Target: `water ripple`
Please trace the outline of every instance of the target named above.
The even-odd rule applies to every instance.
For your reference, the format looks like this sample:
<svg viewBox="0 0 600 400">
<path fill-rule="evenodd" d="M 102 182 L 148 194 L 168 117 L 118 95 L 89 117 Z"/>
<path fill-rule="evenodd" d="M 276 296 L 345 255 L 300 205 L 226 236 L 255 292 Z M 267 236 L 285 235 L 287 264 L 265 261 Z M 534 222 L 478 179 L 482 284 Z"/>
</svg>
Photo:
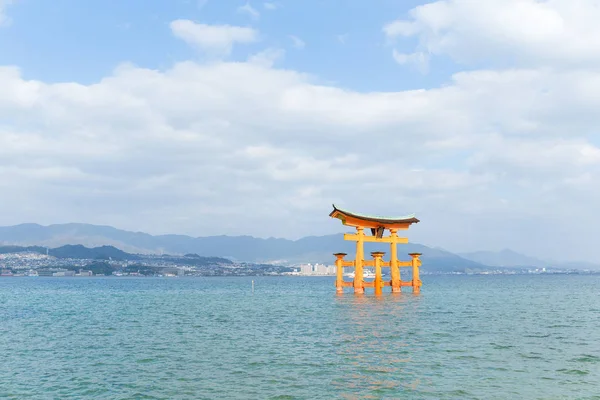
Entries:
<svg viewBox="0 0 600 400">
<path fill-rule="evenodd" d="M 333 399 L 384 399 L 407 398 L 432 399 L 495 399 L 598 398 L 597 385 L 600 380 L 600 333 L 598 326 L 600 280 L 596 277 L 548 276 L 426 277 L 422 295 L 385 293 L 380 299 L 373 296 L 334 295 L 331 278 L 308 278 L 94 279 L 28 278 L 0 279 L 0 398 L 15 399 L 214 399 Z M 251 279 L 255 279 L 255 293 L 251 294 Z"/>
</svg>

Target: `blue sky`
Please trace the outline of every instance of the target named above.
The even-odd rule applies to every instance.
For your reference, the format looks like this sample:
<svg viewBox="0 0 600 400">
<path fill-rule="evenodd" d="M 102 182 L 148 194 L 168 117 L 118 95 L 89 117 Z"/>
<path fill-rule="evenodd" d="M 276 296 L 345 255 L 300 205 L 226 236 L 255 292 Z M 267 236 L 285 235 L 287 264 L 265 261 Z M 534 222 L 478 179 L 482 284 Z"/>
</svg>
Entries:
<svg viewBox="0 0 600 400">
<path fill-rule="evenodd" d="M 0 0 L 0 113 L 0 224 L 86 222 L 157 234 L 178 233 L 200 236 L 224 234 L 295 238 L 343 231 L 345 227 L 327 217 L 332 203 L 361 213 L 400 215 L 415 212 L 422 222 L 411 229 L 410 240 L 455 251 L 511 249 L 543 258 L 568 259 L 567 247 L 584 259 L 600 262 L 595 239 L 600 233 L 600 133 L 600 40 L 600 11 L 595 0 L 448 0 L 410 1 L 275 0 L 272 8 L 263 1 L 172 0 L 84 1 Z"/>
<path fill-rule="evenodd" d="M 230 0 L 200 2 L 196 0 L 130 0 L 126 1 L 76 0 L 57 0 L 52 2 L 37 0 L 17 0 L 7 11 L 12 21 L 0 37 L 0 64 L 20 66 L 25 78 L 50 82 L 73 81 L 84 83 L 96 82 L 108 74 L 121 62 L 130 62 L 143 67 L 161 69 L 167 68 L 174 62 L 197 57 L 195 51 L 170 34 L 169 23 L 176 19 L 188 19 L 209 24 L 226 24 L 255 27 L 261 31 L 261 40 L 251 45 L 234 49 L 231 60 L 245 60 L 248 55 L 265 47 L 285 48 L 287 52 L 280 65 L 314 75 L 324 81 L 361 91 L 385 91 L 431 87 L 449 79 L 453 71 L 452 63 L 433 68 L 430 74 L 425 75 L 412 68 L 400 69 L 390 56 L 391 47 L 382 31 L 382 25 L 399 17 L 405 17 L 410 9 L 422 2 L 382 0 L 368 1 L 316 0 L 271 2 L 277 9 L 266 9 L 263 1 L 245 2 Z M 247 3 L 261 14 L 257 19 L 236 10 Z M 296 49 L 290 36 L 295 36 L 307 44 L 303 49 Z M 413 46 L 414 39 L 407 39 L 407 47 Z"/>
</svg>

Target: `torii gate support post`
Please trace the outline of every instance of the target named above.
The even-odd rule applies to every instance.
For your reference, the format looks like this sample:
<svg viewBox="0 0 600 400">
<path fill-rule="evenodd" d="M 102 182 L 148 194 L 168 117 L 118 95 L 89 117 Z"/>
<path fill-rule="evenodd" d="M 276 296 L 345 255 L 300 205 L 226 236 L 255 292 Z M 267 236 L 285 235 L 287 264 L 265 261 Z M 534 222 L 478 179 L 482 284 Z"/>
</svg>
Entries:
<svg viewBox="0 0 600 400">
<path fill-rule="evenodd" d="M 383 286 L 382 273 L 382 258 L 385 253 L 383 252 L 372 252 L 371 254 L 374 259 L 375 269 L 375 276 L 374 285 L 375 295 L 381 295 Z"/>
<path fill-rule="evenodd" d="M 419 273 L 419 269 L 421 262 L 419 258 L 421 255 L 421 253 L 411 253 L 409 254 L 412 258 L 412 281 L 413 293 L 420 293 L 420 288 L 422 284 Z"/>
<path fill-rule="evenodd" d="M 359 294 L 363 294 L 364 292 L 363 272 L 364 254 L 364 228 L 359 226 L 360 227 L 356 227 L 357 235 L 355 265 L 354 289 L 354 293 Z"/>
<path fill-rule="evenodd" d="M 336 263 L 336 292 L 339 293 L 343 293 L 343 269 L 344 257 L 348 254 L 344 253 L 337 253 L 333 255 L 336 257 L 335 265 Z"/>
<path fill-rule="evenodd" d="M 390 271 L 391 279 L 392 293 L 401 293 L 401 280 L 400 269 L 398 264 L 397 249 L 397 238 L 398 240 L 397 229 L 390 229 L 390 234 L 392 241 L 390 244 Z"/>
</svg>

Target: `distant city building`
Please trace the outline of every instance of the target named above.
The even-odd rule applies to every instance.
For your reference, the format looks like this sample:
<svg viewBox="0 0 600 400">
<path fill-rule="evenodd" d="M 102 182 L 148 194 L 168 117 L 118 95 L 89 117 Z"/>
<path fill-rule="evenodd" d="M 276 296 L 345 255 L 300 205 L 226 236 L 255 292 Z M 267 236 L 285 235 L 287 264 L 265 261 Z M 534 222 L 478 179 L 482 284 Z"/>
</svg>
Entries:
<svg viewBox="0 0 600 400">
<path fill-rule="evenodd" d="M 298 275 L 302 275 L 306 276 L 309 275 L 320 276 L 335 275 L 336 270 L 334 265 L 327 266 L 323 264 L 317 263 L 313 265 L 309 263 L 310 264 L 301 264 L 299 267 L 299 271 Z"/>
<path fill-rule="evenodd" d="M 52 273 L 53 278 L 54 277 L 71 277 L 75 276 L 75 271 L 66 270 L 62 270 Z"/>
<path fill-rule="evenodd" d="M 313 271 L 313 268 L 311 264 L 304 264 L 300 266 L 300 274 L 303 275 L 312 275 Z"/>
<path fill-rule="evenodd" d="M 327 267 L 323 264 L 315 264 L 315 273 L 318 275 L 326 275 L 327 273 Z"/>
</svg>

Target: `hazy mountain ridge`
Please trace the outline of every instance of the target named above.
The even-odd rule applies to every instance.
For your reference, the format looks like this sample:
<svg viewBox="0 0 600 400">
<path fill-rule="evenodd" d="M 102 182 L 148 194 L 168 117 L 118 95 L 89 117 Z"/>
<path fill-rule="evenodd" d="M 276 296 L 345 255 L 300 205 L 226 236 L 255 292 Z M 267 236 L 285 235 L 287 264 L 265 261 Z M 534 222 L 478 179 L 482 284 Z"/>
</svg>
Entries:
<svg viewBox="0 0 600 400">
<path fill-rule="evenodd" d="M 127 253 L 113 246 L 104 246 L 89 248 L 82 245 L 67 245 L 56 248 L 50 248 L 39 246 L 18 246 L 14 245 L 0 246 L 0 254 L 29 253 L 36 253 L 44 255 L 48 255 L 60 259 L 71 259 L 94 260 L 132 261 L 145 260 L 148 256 Z M 232 264 L 231 260 L 220 257 L 206 257 L 195 254 L 177 255 L 171 255 L 165 254 L 160 257 L 161 260 L 170 261 L 175 261 L 181 264 L 196 265 L 205 265 L 208 263 Z"/>
<path fill-rule="evenodd" d="M 111 259 L 116 260 L 136 260 L 140 258 L 138 255 L 127 253 L 115 247 L 106 245 L 98 247 L 90 248 L 79 244 L 75 245 L 66 245 L 55 248 L 50 248 L 39 246 L 20 246 L 14 245 L 4 246 L 0 246 L 0 254 L 29 252 L 43 254 L 59 258 L 84 259 L 90 259 L 107 260 Z"/>
<path fill-rule="evenodd" d="M 346 252 L 351 258 L 355 251 L 355 242 L 343 241 L 343 234 L 320 236 L 310 236 L 295 240 L 272 238 L 264 239 L 247 236 L 220 236 L 194 237 L 183 235 L 151 235 L 146 233 L 121 230 L 113 227 L 71 223 L 46 226 L 35 224 L 23 224 L 14 226 L 0 227 L 0 244 L 9 245 L 57 247 L 68 245 L 79 245 L 95 248 L 106 246 L 111 246 L 124 252 L 143 254 L 159 254 L 166 253 L 176 255 L 192 253 L 205 257 L 221 257 L 232 260 L 259 263 L 274 263 L 285 265 L 300 263 L 314 262 L 333 264 L 333 253 Z M 462 271 L 466 269 L 488 269 L 492 267 L 543 267 L 551 264 L 507 250 L 503 252 L 481 252 L 457 254 L 438 248 L 433 248 L 414 243 L 409 243 L 398 247 L 399 258 L 409 260 L 408 253 L 415 252 L 422 253 L 423 269 L 433 271 Z M 389 245 L 367 243 L 364 250 L 367 255 L 373 250 L 389 252 Z"/>
<path fill-rule="evenodd" d="M 504 249 L 500 251 L 481 251 L 465 253 L 458 253 L 459 256 L 492 267 L 515 268 L 515 267 L 524 268 L 545 268 L 574 269 L 600 270 L 600 265 L 588 262 L 581 261 L 559 262 L 548 260 L 543 260 L 518 253 L 509 249 Z"/>
<path fill-rule="evenodd" d="M 458 253 L 458 255 L 464 258 L 490 266 L 503 267 L 548 267 L 550 262 L 527 256 L 508 249 L 504 249 L 498 252 L 488 251 L 481 251 L 466 253 Z"/>
</svg>

